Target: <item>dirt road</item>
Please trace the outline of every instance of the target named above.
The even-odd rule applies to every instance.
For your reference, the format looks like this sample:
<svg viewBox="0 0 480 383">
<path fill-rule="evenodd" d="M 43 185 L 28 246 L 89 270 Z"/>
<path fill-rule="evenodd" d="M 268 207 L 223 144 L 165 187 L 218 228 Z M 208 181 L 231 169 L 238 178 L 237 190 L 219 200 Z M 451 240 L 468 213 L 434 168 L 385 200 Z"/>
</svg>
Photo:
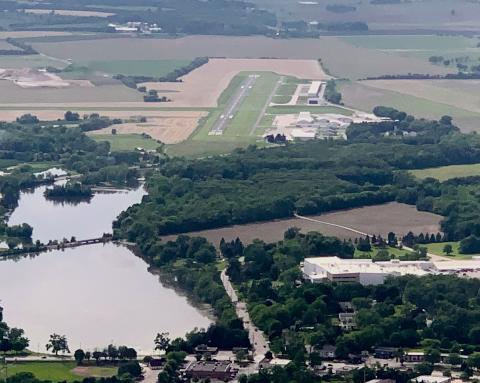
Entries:
<svg viewBox="0 0 480 383">
<path fill-rule="evenodd" d="M 318 223 L 324 225 L 331 226 L 339 228 L 350 231 L 356 234 L 359 234 L 363 236 L 368 236 L 372 237 L 372 234 L 359 231 L 353 228 L 341 225 L 331 223 L 299 215 L 295 213 L 294 216 L 297 218 L 309 221 Z M 434 254 L 427 253 L 428 258 L 433 261 L 448 261 L 452 259 Z M 409 247 L 403 246 L 404 250 L 413 252 L 415 250 Z"/>
</svg>

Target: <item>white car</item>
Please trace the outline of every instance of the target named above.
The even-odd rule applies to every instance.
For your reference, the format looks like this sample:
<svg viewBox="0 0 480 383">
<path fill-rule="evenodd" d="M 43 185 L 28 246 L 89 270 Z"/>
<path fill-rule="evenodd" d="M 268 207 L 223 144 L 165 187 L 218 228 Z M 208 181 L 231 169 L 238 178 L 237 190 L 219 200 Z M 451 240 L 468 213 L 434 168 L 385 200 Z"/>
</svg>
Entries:
<svg viewBox="0 0 480 383">
<path fill-rule="evenodd" d="M 220 119 L 224 119 L 226 117 L 222 114 L 220 117 Z"/>
<path fill-rule="evenodd" d="M 233 119 L 233 115 L 231 115 L 230 114 L 229 119 Z"/>
</svg>

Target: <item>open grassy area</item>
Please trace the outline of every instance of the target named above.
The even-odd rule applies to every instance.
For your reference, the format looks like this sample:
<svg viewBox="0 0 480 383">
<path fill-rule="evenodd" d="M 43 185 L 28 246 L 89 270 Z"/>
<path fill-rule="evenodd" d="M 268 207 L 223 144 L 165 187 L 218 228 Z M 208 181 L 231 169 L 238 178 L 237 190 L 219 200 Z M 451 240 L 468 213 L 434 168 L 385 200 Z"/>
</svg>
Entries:
<svg viewBox="0 0 480 383">
<path fill-rule="evenodd" d="M 480 254 L 469 255 L 461 254 L 460 255 L 459 248 L 459 242 L 445 242 L 441 243 L 433 243 L 425 245 L 427 248 L 429 253 L 433 254 L 447 257 L 445 254 L 443 250 L 445 246 L 445 245 L 450 244 L 452 247 L 453 251 L 451 255 L 447 258 L 460 259 L 470 259 L 475 255 L 480 255 Z"/>
<path fill-rule="evenodd" d="M 224 133 L 226 137 L 248 136 L 250 133 L 275 86 L 280 76 L 272 73 L 261 73 L 259 78 L 256 81 L 252 89 L 240 106 L 239 110 L 236 114 Z"/>
<path fill-rule="evenodd" d="M 417 170 L 412 170 L 409 172 L 417 178 L 421 179 L 430 178 L 434 178 L 440 181 L 445 181 L 449 179 L 473 176 L 480 176 L 480 164 L 469 164 L 467 165 L 454 165 L 432 168 L 423 169 Z"/>
<path fill-rule="evenodd" d="M 272 106 L 267 109 L 267 114 L 271 114 L 275 115 L 282 114 L 296 114 L 303 111 L 309 111 L 315 114 L 325 114 L 329 113 L 334 114 L 339 114 L 347 116 L 351 116 L 353 113 L 351 110 L 340 107 L 332 106 L 307 106 L 309 107 L 303 106 Z"/>
<path fill-rule="evenodd" d="M 478 121 L 480 117 L 480 113 L 474 112 L 451 105 L 426 98 L 395 91 L 395 88 L 389 89 L 382 89 L 369 86 L 364 82 L 343 81 L 338 83 L 340 91 L 345 105 L 357 109 L 367 111 L 372 111 L 375 106 L 382 105 L 390 106 L 406 112 L 417 117 L 432 119 L 438 119 L 445 115 L 451 115 L 454 119 L 454 123 L 465 132 L 479 130 Z M 464 99 L 469 99 L 466 94 Z"/>
<path fill-rule="evenodd" d="M 372 251 L 368 252 L 364 252 L 359 250 L 355 248 L 354 258 L 373 258 L 379 251 L 384 249 L 373 248 Z M 394 255 L 396 259 L 397 258 L 406 254 L 408 252 L 405 250 L 391 247 L 387 247 L 386 250 L 390 253 L 388 254 Z"/>
<path fill-rule="evenodd" d="M 169 60 L 121 60 L 99 61 L 92 61 L 87 63 L 88 67 L 94 70 L 100 71 L 112 74 L 137 75 L 141 75 L 157 77 L 163 76 L 173 71 L 178 68 L 188 65 L 191 60 L 178 60 L 173 59 Z"/>
<path fill-rule="evenodd" d="M 137 148 L 142 148 L 146 150 L 154 150 L 160 146 L 158 142 L 152 139 L 143 137 L 141 134 L 118 134 L 116 135 L 106 134 L 104 135 L 90 135 L 90 137 L 97 141 L 107 141 L 110 143 L 112 151 L 131 151 Z"/>
<path fill-rule="evenodd" d="M 21 372 L 29 372 L 34 374 L 39 380 L 50 380 L 54 382 L 63 381 L 71 382 L 80 380 L 84 377 L 108 377 L 116 375 L 117 371 L 117 367 L 97 366 L 91 366 L 74 369 L 77 367 L 75 362 L 71 361 L 66 361 L 64 362 L 33 362 L 11 363 L 8 364 L 8 376 L 11 376 Z"/>
</svg>

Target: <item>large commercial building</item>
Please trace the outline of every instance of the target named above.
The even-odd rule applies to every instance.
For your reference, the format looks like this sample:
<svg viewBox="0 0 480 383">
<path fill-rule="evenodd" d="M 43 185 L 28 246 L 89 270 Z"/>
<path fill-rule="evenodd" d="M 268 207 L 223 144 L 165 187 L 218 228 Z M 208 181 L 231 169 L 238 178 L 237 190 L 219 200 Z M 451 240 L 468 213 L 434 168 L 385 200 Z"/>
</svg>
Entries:
<svg viewBox="0 0 480 383">
<path fill-rule="evenodd" d="M 480 271 L 480 260 L 452 261 L 403 261 L 395 260 L 384 262 L 374 262 L 370 259 L 341 259 L 337 257 L 316 257 L 314 258 L 306 258 L 302 267 L 302 271 L 305 279 L 315 283 L 330 281 L 333 282 L 356 282 L 366 285 L 373 285 L 382 284 L 388 276 L 393 276 L 414 275 L 421 276 L 429 274 L 459 274 L 474 273 Z"/>
</svg>

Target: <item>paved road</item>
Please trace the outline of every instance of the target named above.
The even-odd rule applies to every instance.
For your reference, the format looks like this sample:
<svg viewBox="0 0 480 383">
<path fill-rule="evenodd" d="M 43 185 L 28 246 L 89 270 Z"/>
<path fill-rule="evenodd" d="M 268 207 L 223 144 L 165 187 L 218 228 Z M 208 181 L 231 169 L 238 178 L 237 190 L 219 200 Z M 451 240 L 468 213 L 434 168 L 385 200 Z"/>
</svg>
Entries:
<svg viewBox="0 0 480 383">
<path fill-rule="evenodd" d="M 209 133 L 209 135 L 222 135 L 227 128 L 235 113 L 237 113 L 244 99 L 246 98 L 256 81 L 259 76 L 257 75 L 249 75 L 244 81 L 240 87 L 234 95 L 230 99 L 224 109 L 224 110 L 215 123 Z"/>
<path fill-rule="evenodd" d="M 267 109 L 271 103 L 273 98 L 276 94 L 280 85 L 282 84 L 284 80 L 284 76 L 282 76 L 276 83 L 273 89 L 266 102 L 258 116 L 256 121 L 251 130 L 249 134 L 254 135 L 261 121 L 267 110 Z"/>
<path fill-rule="evenodd" d="M 372 234 L 362 232 L 353 228 L 337 224 L 335 224 L 324 221 L 303 216 L 294 213 L 294 216 L 297 218 L 325 225 L 336 227 L 364 236 L 368 236 L 372 237 Z M 450 261 L 453 259 L 433 254 L 427 252 L 427 256 L 433 261 Z M 405 246 L 401 247 L 407 251 L 413 252 L 415 249 Z"/>
<path fill-rule="evenodd" d="M 270 350 L 265 335 L 252 323 L 246 305 L 246 303 L 239 301 L 238 297 L 226 273 L 226 268 L 221 273 L 221 279 L 228 296 L 229 296 L 236 309 L 237 316 L 243 321 L 245 327 L 249 334 L 249 338 L 254 350 L 254 359 L 257 363 L 262 360 L 266 352 Z"/>
<path fill-rule="evenodd" d="M 159 371 L 150 369 L 148 366 L 144 365 L 142 365 L 142 366 L 144 373 L 144 380 L 141 381 L 144 383 L 157 383 L 158 381 L 158 377 Z"/>
</svg>

